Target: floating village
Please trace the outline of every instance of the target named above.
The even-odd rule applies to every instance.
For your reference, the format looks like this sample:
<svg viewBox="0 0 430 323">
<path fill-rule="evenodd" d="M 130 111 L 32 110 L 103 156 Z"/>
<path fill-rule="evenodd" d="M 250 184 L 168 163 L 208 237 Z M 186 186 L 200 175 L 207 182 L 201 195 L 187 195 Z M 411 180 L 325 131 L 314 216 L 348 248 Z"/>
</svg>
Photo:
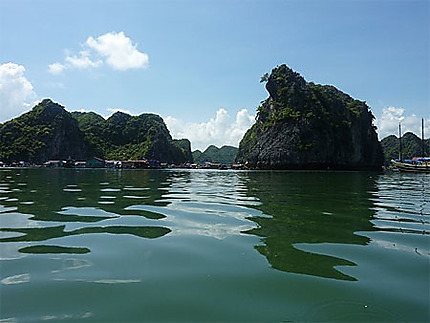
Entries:
<svg viewBox="0 0 430 323">
<path fill-rule="evenodd" d="M 22 161 L 10 163 L 10 164 L 0 161 L 0 167 L 42 168 L 73 168 L 77 169 L 92 168 L 125 169 L 219 169 L 223 170 L 230 169 L 246 169 L 247 167 L 242 164 L 234 164 L 229 165 L 216 162 L 210 162 L 208 161 L 201 164 L 187 162 L 179 164 L 174 164 L 163 162 L 156 160 L 143 159 L 123 161 L 117 160 L 106 160 L 97 157 L 93 157 L 86 160 L 74 160 L 70 158 L 66 160 L 48 160 L 42 164 L 38 164 Z"/>
</svg>

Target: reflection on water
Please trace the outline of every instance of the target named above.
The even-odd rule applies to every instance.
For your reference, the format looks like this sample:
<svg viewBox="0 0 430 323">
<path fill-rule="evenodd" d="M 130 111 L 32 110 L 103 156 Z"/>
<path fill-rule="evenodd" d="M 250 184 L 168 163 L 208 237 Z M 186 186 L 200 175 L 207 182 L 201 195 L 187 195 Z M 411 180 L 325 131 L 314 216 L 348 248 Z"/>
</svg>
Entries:
<svg viewBox="0 0 430 323">
<path fill-rule="evenodd" d="M 252 218 L 260 226 L 247 232 L 262 237 L 264 244 L 255 247 L 261 254 L 265 255 L 274 268 L 285 271 L 339 279 L 356 280 L 340 271 L 341 266 L 355 264 L 347 259 L 330 256 L 336 248 L 323 246 L 334 244 L 368 245 L 371 240 L 386 248 L 402 249 L 429 256 L 428 239 L 415 239 L 410 235 L 404 237 L 409 244 L 403 247 L 398 236 L 391 237 L 383 232 L 393 232 L 425 235 L 429 235 L 430 197 L 430 178 L 424 174 L 398 174 L 384 175 L 356 173 L 306 173 L 298 172 L 284 173 L 280 172 L 264 173 L 256 173 L 249 174 L 248 190 L 250 195 L 258 197 L 262 204 L 259 208 L 266 214 L 270 214 L 273 218 Z M 420 240 L 413 244 L 409 243 L 415 240 Z"/>
<path fill-rule="evenodd" d="M 254 216 L 264 216 L 261 211 L 249 208 L 259 204 L 258 199 L 247 196 L 247 189 L 241 173 L 217 171 L 172 171 L 166 182 L 170 184 L 167 188 L 163 189 L 164 193 L 159 200 L 154 201 L 162 204 L 164 206 L 156 205 L 142 204 L 128 207 L 127 210 L 137 210 L 155 213 L 163 216 L 162 223 L 173 231 L 170 235 L 193 235 L 224 239 L 230 236 L 241 235 L 243 231 L 255 227 L 255 223 L 247 218 Z"/>
<path fill-rule="evenodd" d="M 91 251 L 87 248 L 71 247 L 67 247 L 48 245 L 38 245 L 36 246 L 30 246 L 19 249 L 18 251 L 22 253 L 44 254 L 53 253 L 61 253 L 82 254 L 88 253 Z"/>
<path fill-rule="evenodd" d="M 129 196 L 123 193 L 133 191 L 134 199 L 144 199 L 147 203 L 158 204 L 154 201 L 160 199 L 167 177 L 165 172 L 153 172 L 150 177 L 148 172 L 123 172 L 84 170 L 79 171 L 71 170 L 17 170 L 2 170 L 0 184 L 1 206 L 0 204 L 1 221 L 0 242 L 29 242 L 44 241 L 67 236 L 99 233 L 120 234 L 128 234 L 144 238 L 158 238 L 170 232 L 168 228 L 156 226 L 130 225 L 122 225 L 123 221 L 114 222 L 123 215 L 132 216 L 139 216 L 149 219 L 160 219 L 163 215 L 151 212 L 131 209 L 126 211 L 127 207 L 134 205 Z M 22 253 L 84 253 L 89 252 L 89 248 L 83 247 L 48 245 L 33 245 L 18 249 Z M 101 222 L 110 224 L 93 226 L 87 224 Z M 164 201 L 161 205 L 168 205 Z M 108 192 L 109 196 L 103 195 Z"/>
<path fill-rule="evenodd" d="M 332 243 L 365 245 L 370 239 L 356 234 L 357 231 L 369 231 L 373 229 L 370 221 L 374 214 L 373 205 L 370 198 L 375 190 L 375 179 L 372 175 L 364 176 L 359 173 L 339 173 L 273 172 L 271 173 L 251 173 L 248 184 L 249 194 L 258 196 L 262 204 L 260 208 L 264 213 L 272 215 L 272 218 L 253 218 L 260 226 L 247 232 L 263 237 L 264 244 L 256 247 L 261 254 L 265 255 L 274 268 L 285 271 L 339 279 L 353 280 L 354 278 L 340 272 L 334 267 L 346 265 L 355 265 L 350 261 L 307 251 L 302 249 L 298 244 L 303 243 L 319 244 L 324 243 Z"/>
<path fill-rule="evenodd" d="M 0 240 L 0 242 L 36 241 L 41 241 L 73 235 L 77 235 L 93 233 L 129 234 L 144 238 L 158 238 L 170 232 L 170 229 L 159 227 L 152 227 L 120 226 L 94 227 L 87 227 L 71 231 L 65 231 L 65 225 L 59 225 L 61 226 L 38 228 L 9 228 L 1 229 L 5 232 L 9 231 L 23 233 L 24 235 L 17 237 L 4 238 Z"/>
<path fill-rule="evenodd" d="M 156 219 L 160 215 L 136 212 L 125 212 L 124 208 L 135 203 L 125 198 L 123 192 L 135 189 L 133 196 L 148 199 L 147 203 L 153 204 L 161 195 L 161 191 L 166 185 L 167 174 L 163 172 L 138 172 L 133 172 L 86 170 L 64 170 L 58 169 L 42 170 L 20 170 L 2 171 L 0 192 L 6 195 L 8 199 L 2 203 L 5 207 L 15 205 L 20 213 L 32 213 L 35 220 L 54 221 L 82 221 L 89 222 L 101 219 L 88 217 L 82 218 L 78 216 L 65 218 L 57 213 L 65 207 L 71 206 L 78 207 L 95 207 L 110 213 L 121 215 L 141 215 Z M 100 203 L 107 199 L 112 199 L 114 203 L 107 205 Z M 3 176 L 5 172 L 10 174 L 7 176 Z"/>
<path fill-rule="evenodd" d="M 375 174 L 349 173 L 266 172 L 114 171 L 70 170 L 2 170 L 0 184 L 1 242 L 44 241 L 65 236 L 100 233 L 129 234 L 144 238 L 157 238 L 169 234 L 193 234 L 220 238 L 245 233 L 263 237 L 262 244 L 256 246 L 257 250 L 267 258 L 273 268 L 285 271 L 348 280 L 355 279 L 337 270 L 338 266 L 355 265 L 352 261 L 306 250 L 306 244 L 317 244 L 328 243 L 366 245 L 370 240 L 369 236 L 372 231 L 404 232 L 428 235 L 429 197 L 429 181 L 425 176 L 419 179 L 405 175 L 380 176 Z M 56 252 L 63 253 L 83 252 L 89 249 L 46 245 L 21 248 L 19 252 L 28 253 Z M 136 216 L 151 220 L 164 219 L 159 226 L 132 225 L 125 225 L 122 216 Z M 408 199 L 401 198 L 405 193 L 412 198 Z M 427 252 L 417 248 L 416 253 Z M 103 222 L 110 225 L 96 225 Z"/>
<path fill-rule="evenodd" d="M 378 194 L 373 194 L 371 199 L 375 205 L 375 209 L 376 213 L 371 222 L 375 228 L 375 232 L 369 233 L 363 233 L 371 238 L 373 242 L 387 249 L 401 250 L 418 255 L 426 256 L 430 256 L 430 247 L 428 235 L 430 234 L 430 176 L 427 174 L 407 174 L 397 173 L 390 176 L 380 176 L 377 182 Z"/>
<path fill-rule="evenodd" d="M 189 321 L 306 321 L 323 320 L 358 321 L 427 320 L 429 294 L 428 281 L 429 260 L 430 176 L 417 174 L 384 174 L 344 172 L 262 172 L 195 170 L 120 170 L 0 169 L 0 247 L 2 298 L 1 318 L 33 321 L 44 320 Z M 122 310 L 111 309 L 105 305 L 118 304 Z M 45 297 L 38 297 L 43 288 Z M 81 294 L 90 295 L 83 301 Z"/>
<path fill-rule="evenodd" d="M 381 231 L 400 232 L 418 234 L 429 234 L 430 198 L 430 177 L 426 174 L 406 174 L 398 173 L 391 176 L 380 176 L 377 183 L 378 193 L 373 195 L 371 199 L 375 204 L 375 208 L 377 212 L 377 216 L 372 222 L 376 228 Z"/>
<path fill-rule="evenodd" d="M 30 275 L 28 274 L 18 274 L 20 275 L 16 275 L 8 277 L 7 277 L 1 280 L 1 283 L 5 285 L 15 284 L 19 284 L 26 283 L 30 281 Z"/>
</svg>

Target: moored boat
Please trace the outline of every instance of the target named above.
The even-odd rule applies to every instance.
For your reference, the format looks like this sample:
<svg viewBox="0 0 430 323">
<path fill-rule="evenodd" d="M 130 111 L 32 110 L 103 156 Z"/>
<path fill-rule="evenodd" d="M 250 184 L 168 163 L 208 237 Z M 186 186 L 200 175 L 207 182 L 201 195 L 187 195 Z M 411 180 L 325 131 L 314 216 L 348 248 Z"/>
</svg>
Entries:
<svg viewBox="0 0 430 323">
<path fill-rule="evenodd" d="M 427 173 L 430 173 L 430 157 L 415 157 L 411 160 L 398 161 L 392 160 L 391 162 L 392 166 L 400 171 L 405 172 Z"/>
<path fill-rule="evenodd" d="M 430 157 L 414 157 L 409 160 L 403 160 L 402 155 L 403 157 L 402 148 L 401 124 L 399 122 L 399 160 L 391 160 L 391 164 L 394 169 L 403 172 L 428 173 L 430 173 Z M 428 149 L 426 153 L 424 134 L 424 118 L 422 118 L 422 122 L 421 126 L 422 132 L 422 156 L 428 153 Z"/>
</svg>

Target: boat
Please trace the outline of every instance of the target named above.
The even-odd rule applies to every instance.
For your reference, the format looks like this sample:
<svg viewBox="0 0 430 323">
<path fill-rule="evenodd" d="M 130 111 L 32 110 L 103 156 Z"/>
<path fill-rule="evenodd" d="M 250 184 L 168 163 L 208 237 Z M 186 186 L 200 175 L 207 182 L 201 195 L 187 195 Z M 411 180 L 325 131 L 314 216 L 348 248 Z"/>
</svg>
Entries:
<svg viewBox="0 0 430 323">
<path fill-rule="evenodd" d="M 411 160 L 406 160 L 400 161 L 392 160 L 391 163 L 394 168 L 402 172 L 426 173 L 430 173 L 430 157 L 415 157 Z"/>
<path fill-rule="evenodd" d="M 403 172 L 426 173 L 430 173 L 430 157 L 415 157 L 409 160 L 402 160 L 402 144 L 401 137 L 402 139 L 401 126 L 399 122 L 399 160 L 391 160 L 391 164 L 394 170 L 397 170 Z M 424 118 L 422 118 L 422 154 L 424 155 L 426 151 L 425 147 L 424 134 Z"/>
</svg>

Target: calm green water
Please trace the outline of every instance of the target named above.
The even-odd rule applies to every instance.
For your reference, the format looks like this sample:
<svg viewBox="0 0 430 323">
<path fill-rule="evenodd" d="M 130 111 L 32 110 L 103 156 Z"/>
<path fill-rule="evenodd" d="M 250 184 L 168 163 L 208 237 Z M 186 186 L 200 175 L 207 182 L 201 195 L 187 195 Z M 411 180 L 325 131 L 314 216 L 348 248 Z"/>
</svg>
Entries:
<svg viewBox="0 0 430 323">
<path fill-rule="evenodd" d="M 4 321 L 99 321 L 163 321 L 293 322 L 300 321 L 429 321 L 430 199 L 430 176 L 417 174 L 390 174 L 319 172 L 250 172 L 187 170 L 161 171 L 68 170 L 42 169 L 0 169 L 0 255 L 1 259 L 0 286 L 0 318 Z"/>
</svg>

